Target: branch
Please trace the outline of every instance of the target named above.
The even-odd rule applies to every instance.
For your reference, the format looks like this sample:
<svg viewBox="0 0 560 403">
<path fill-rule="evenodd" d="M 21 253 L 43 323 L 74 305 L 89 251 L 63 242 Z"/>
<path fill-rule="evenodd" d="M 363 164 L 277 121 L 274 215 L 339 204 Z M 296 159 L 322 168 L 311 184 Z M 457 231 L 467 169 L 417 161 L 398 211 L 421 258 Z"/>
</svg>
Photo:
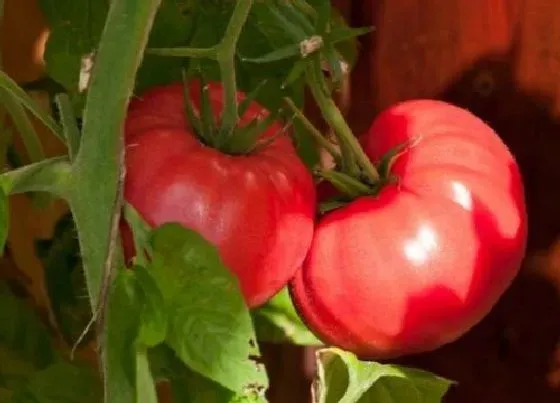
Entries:
<svg viewBox="0 0 560 403">
<path fill-rule="evenodd" d="M 107 304 L 108 290 L 110 286 L 122 202 L 124 146 L 123 127 L 128 105 L 135 83 L 136 74 L 142 59 L 152 25 L 161 0 L 112 0 L 96 55 L 95 64 L 92 71 L 84 113 L 83 127 L 80 147 L 75 157 L 70 194 L 70 203 L 78 233 L 88 292 L 94 316 L 101 328 Z M 126 402 L 130 393 L 121 362 L 108 362 L 106 353 L 107 347 L 101 342 L 101 359 L 105 382 L 105 402 Z"/>
</svg>

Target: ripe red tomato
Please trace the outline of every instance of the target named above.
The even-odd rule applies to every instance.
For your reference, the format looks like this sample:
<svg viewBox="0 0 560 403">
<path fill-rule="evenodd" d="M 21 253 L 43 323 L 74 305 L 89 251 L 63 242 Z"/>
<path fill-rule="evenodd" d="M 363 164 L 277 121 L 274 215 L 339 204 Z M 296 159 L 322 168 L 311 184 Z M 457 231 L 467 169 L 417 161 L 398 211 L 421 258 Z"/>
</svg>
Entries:
<svg viewBox="0 0 560 403">
<path fill-rule="evenodd" d="M 176 222 L 197 231 L 217 247 L 226 265 L 236 274 L 247 303 L 251 308 L 264 303 L 287 283 L 301 265 L 312 239 L 315 210 L 315 192 L 312 176 L 298 157 L 289 136 L 278 136 L 267 146 L 247 155 L 229 155 L 203 144 L 196 138 L 186 120 L 182 84 L 175 84 L 150 90 L 140 98 L 132 99 L 126 123 L 126 162 L 125 199 L 134 206 L 149 224 L 156 226 L 168 222 Z M 210 83 L 209 92 L 214 116 L 220 116 L 222 109 L 222 88 L 220 83 Z M 240 120 L 242 126 L 258 116 L 266 117 L 267 111 L 254 102 Z M 199 83 L 193 82 L 190 87 L 190 95 L 196 109 L 200 104 Z M 275 124 L 261 134 L 261 139 L 273 136 L 282 128 Z M 239 101 L 244 98 L 240 92 Z"/>
<path fill-rule="evenodd" d="M 372 161 L 377 161 L 390 150 L 403 143 L 411 143 L 391 169 L 398 181 L 383 188 L 378 195 L 358 198 L 347 205 L 324 215 L 318 222 L 311 248 L 303 265 L 290 285 L 296 306 L 306 323 L 326 342 L 350 350 L 365 358 L 389 358 L 431 350 L 458 338 L 484 317 L 516 276 L 525 253 L 527 228 L 523 183 L 515 160 L 494 131 L 469 112 L 443 102 L 428 100 L 413 100 L 398 104 L 381 113 L 361 140 L 365 150 Z"/>
</svg>

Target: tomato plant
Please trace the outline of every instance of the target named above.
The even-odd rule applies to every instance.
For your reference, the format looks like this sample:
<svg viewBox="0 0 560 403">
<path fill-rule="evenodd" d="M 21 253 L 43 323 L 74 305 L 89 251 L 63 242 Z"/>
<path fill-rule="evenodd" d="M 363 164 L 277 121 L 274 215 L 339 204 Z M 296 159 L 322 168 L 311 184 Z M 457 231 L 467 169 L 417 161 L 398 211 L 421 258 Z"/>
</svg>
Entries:
<svg viewBox="0 0 560 403">
<path fill-rule="evenodd" d="M 114 0 L 110 2 L 37 0 L 50 28 L 43 57 L 46 65 L 45 78 L 22 84 L 0 70 L 0 118 L 2 162 L 9 167 L 0 174 L 0 244 L 9 236 L 9 198 L 30 197 L 38 206 L 62 200 L 70 211 L 56 224 L 52 239 L 33 240 L 44 271 L 44 316 L 20 299 L 22 284 L 0 284 L 0 357 L 0 401 L 75 402 L 268 402 L 269 377 L 260 352 L 263 341 L 317 346 L 313 402 L 412 401 L 440 402 L 453 382 L 428 371 L 372 361 L 435 348 L 458 337 L 488 313 L 517 272 L 525 248 L 526 228 L 523 187 L 514 159 L 490 128 L 464 110 L 428 99 L 394 106 L 377 117 L 370 131 L 357 139 L 332 97 L 352 68 L 358 51 L 355 38 L 370 33 L 371 27 L 350 28 L 327 0 L 266 1 Z M 47 157 L 33 121 L 65 144 L 66 155 Z M 334 136 L 334 143 L 310 123 L 303 101 L 314 102 Z M 53 108 L 41 108 L 29 93 L 29 89 L 44 91 Z M 21 159 L 11 137 L 18 135 L 28 159 Z M 318 161 L 327 152 L 335 166 L 322 168 Z M 320 182 L 317 202 L 315 182 Z"/>
<path fill-rule="evenodd" d="M 327 341 L 369 358 L 388 358 L 435 349 L 458 338 L 485 316 L 510 284 L 521 266 L 527 239 L 527 223 L 522 179 L 514 158 L 493 130 L 467 111 L 439 101 L 415 100 L 395 105 L 379 115 L 361 141 L 371 161 L 381 161 L 391 150 L 402 148 L 391 160 L 388 181 L 375 196 L 363 196 L 323 216 L 318 223 L 311 249 L 292 286 L 295 301 L 306 322 Z"/>
</svg>

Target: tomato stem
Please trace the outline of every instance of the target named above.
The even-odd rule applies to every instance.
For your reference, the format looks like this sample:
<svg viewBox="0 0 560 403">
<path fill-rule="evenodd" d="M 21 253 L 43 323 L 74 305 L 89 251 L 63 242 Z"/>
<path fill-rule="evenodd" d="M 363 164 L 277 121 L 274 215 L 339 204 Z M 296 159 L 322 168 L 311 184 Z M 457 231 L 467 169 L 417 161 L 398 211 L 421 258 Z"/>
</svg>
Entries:
<svg viewBox="0 0 560 403">
<path fill-rule="evenodd" d="M 303 113 L 295 104 L 290 98 L 286 97 L 283 99 L 286 103 L 294 113 L 297 118 L 301 121 L 304 126 L 313 136 L 316 140 L 319 145 L 323 148 L 333 157 L 334 160 L 338 165 L 341 161 L 341 157 L 340 153 L 334 145 L 326 138 L 322 134 L 319 129 L 316 128 Z"/>
<path fill-rule="evenodd" d="M 215 45 L 214 47 L 204 48 L 177 47 L 171 48 L 151 48 L 147 49 L 145 53 L 153 55 L 161 56 L 184 57 L 200 59 L 204 58 L 213 60 L 217 60 L 217 51 Z"/>
<path fill-rule="evenodd" d="M 234 131 L 237 126 L 239 117 L 238 113 L 237 90 L 235 62 L 235 58 L 237 43 L 241 34 L 244 25 L 247 19 L 254 0 L 238 0 L 225 32 L 222 40 L 217 47 L 217 59 L 220 69 L 223 86 L 224 105 L 221 120 L 221 135 L 229 137 Z"/>
<path fill-rule="evenodd" d="M 340 145 L 343 158 L 348 172 L 353 176 L 358 177 L 360 168 L 372 184 L 378 183 L 380 179 L 379 173 L 362 148 L 357 139 L 353 134 L 342 114 L 330 96 L 323 90 L 326 83 L 321 70 L 320 60 L 318 55 L 312 55 L 312 60 L 306 69 L 306 73 L 307 81 L 313 96 L 323 116 L 334 130 Z"/>
</svg>

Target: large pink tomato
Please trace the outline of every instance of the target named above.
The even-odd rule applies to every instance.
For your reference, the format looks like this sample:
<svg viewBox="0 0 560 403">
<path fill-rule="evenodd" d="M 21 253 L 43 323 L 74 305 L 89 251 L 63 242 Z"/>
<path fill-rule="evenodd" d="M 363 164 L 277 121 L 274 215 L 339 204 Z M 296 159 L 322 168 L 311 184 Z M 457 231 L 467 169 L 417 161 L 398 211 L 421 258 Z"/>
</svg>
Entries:
<svg viewBox="0 0 560 403">
<path fill-rule="evenodd" d="M 197 231 L 217 247 L 226 265 L 236 274 L 248 305 L 252 307 L 262 304 L 287 284 L 303 261 L 312 240 L 315 209 L 315 192 L 311 174 L 299 159 L 288 135 L 276 136 L 271 143 L 247 154 L 230 155 L 203 144 L 194 134 L 186 120 L 182 84 L 176 84 L 154 89 L 131 101 L 126 123 L 126 164 L 125 197 L 152 226 L 170 222 L 178 222 L 189 228 Z M 210 83 L 209 95 L 216 121 L 222 112 L 222 86 L 218 83 Z M 241 118 L 240 126 L 248 124 L 252 119 L 267 116 L 267 111 L 253 102 Z M 199 84 L 192 82 L 190 88 L 190 96 L 196 110 L 200 105 Z M 261 135 L 261 139 L 277 135 L 281 128 L 279 124 L 275 124 Z"/>
<path fill-rule="evenodd" d="M 299 312 L 308 325 L 327 342 L 355 352 L 363 358 L 389 358 L 431 350 L 456 339 L 467 331 L 487 314 L 518 273 L 526 248 L 527 222 L 522 179 L 517 164 L 507 148 L 491 128 L 467 111 L 443 102 L 430 100 L 412 100 L 395 105 L 379 115 L 361 141 L 371 161 L 377 161 L 387 152 L 402 144 L 408 145 L 391 168 L 396 180 L 387 185 L 374 197 L 362 197 L 323 216 L 318 223 L 310 251 L 303 266 L 290 286 Z"/>
</svg>

